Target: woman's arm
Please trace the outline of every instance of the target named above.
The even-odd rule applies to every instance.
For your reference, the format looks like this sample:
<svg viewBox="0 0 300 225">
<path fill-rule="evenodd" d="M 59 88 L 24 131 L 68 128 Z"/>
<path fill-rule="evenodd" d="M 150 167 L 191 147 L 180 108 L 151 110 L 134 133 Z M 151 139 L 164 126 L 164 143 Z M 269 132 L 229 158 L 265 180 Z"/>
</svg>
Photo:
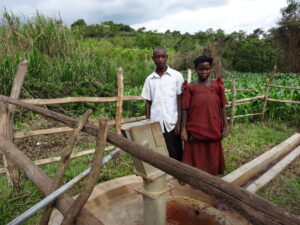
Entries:
<svg viewBox="0 0 300 225">
<path fill-rule="evenodd" d="M 229 135 L 229 132 L 227 118 L 226 109 L 225 105 L 223 106 L 221 106 L 222 115 L 223 119 L 223 125 L 222 136 L 225 137 Z"/>
<path fill-rule="evenodd" d="M 178 135 L 180 134 L 181 116 L 181 94 L 180 94 L 178 95 L 177 96 L 177 107 L 178 115 L 177 122 L 175 126 L 175 134 Z"/>
<path fill-rule="evenodd" d="M 187 141 L 188 139 L 187 130 L 186 130 L 187 114 L 187 109 L 182 109 L 181 118 L 181 138 L 183 141 Z"/>
</svg>

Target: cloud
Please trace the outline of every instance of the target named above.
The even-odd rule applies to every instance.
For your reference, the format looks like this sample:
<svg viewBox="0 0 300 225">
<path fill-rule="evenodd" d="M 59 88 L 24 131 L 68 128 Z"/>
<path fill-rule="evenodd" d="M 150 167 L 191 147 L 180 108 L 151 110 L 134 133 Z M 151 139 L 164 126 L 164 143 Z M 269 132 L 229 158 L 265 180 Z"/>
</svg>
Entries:
<svg viewBox="0 0 300 225">
<path fill-rule="evenodd" d="M 272 27 L 274 27 L 280 15 L 280 9 L 285 6 L 286 2 L 285 0 L 275 0 L 277 1 L 269 0 L 231 0 L 228 4 L 207 8 L 202 8 L 191 11 L 192 10 L 184 10 L 174 15 L 168 15 L 159 19 L 155 19 L 142 23 L 132 25 L 134 28 L 145 27 L 150 30 L 158 30 L 159 32 L 163 32 L 169 29 L 172 30 L 178 30 L 182 32 L 194 33 L 198 31 L 204 31 L 212 27 L 214 30 L 221 29 L 228 33 L 235 31 L 243 30 L 249 33 L 257 28 L 261 28 L 266 31 Z"/>
<path fill-rule="evenodd" d="M 276 25 L 276 21 L 280 15 L 280 8 L 286 6 L 286 0 L 200 0 L 174 0 L 170 1 L 154 0 L 149 1 L 145 0 L 46 0 L 2 0 L 2 5 L 16 13 L 21 13 L 30 16 L 37 10 L 44 15 L 54 17 L 60 15 L 63 21 L 69 26 L 78 19 L 83 19 L 89 24 L 99 23 L 105 21 L 111 20 L 117 23 L 121 23 L 130 25 L 135 28 L 146 27 L 147 29 L 156 30 L 163 32 L 167 30 L 176 30 L 192 33 L 199 31 L 203 31 L 209 28 L 218 29 L 220 28 L 228 32 L 243 30 L 250 32 L 257 28 L 261 28 L 266 30 Z"/>
<path fill-rule="evenodd" d="M 192 11 L 201 8 L 214 7 L 226 4 L 230 1 L 228 0 L 202 0 L 200 4 L 198 0 L 184 0 L 186 1 L 178 0 L 168 1 L 154 0 L 150 1 L 144 0 L 84 0 L 86 1 L 78 0 L 30 0 L 25 2 L 20 0 L 4 0 L 3 5 L 14 12 L 21 13 L 33 13 L 36 9 L 45 14 L 52 16 L 60 14 L 66 23 L 71 23 L 79 18 L 83 18 L 89 23 L 98 23 L 102 21 L 109 20 L 126 24 L 133 24 L 142 23 L 154 19 L 158 19 L 167 15 L 177 13 L 183 10 L 190 10 Z"/>
</svg>

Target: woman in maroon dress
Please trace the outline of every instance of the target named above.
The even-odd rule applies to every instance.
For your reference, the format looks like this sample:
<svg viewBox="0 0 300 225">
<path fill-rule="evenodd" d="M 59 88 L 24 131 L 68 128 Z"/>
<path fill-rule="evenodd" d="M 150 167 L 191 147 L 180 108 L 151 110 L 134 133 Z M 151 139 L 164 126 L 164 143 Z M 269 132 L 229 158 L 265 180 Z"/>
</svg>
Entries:
<svg viewBox="0 0 300 225">
<path fill-rule="evenodd" d="M 224 89 L 224 85 L 220 77 L 216 80 L 210 80 L 209 77 L 211 71 L 213 59 L 206 56 L 201 56 L 194 60 L 195 69 L 198 75 L 198 80 L 193 83 L 183 85 L 182 104 L 182 124 L 181 139 L 185 142 L 183 156 L 183 162 L 212 174 L 212 175 L 223 174 L 226 168 L 224 160 L 224 156 L 221 142 L 222 138 L 228 135 L 228 130 L 225 105 L 226 103 L 226 98 Z"/>
</svg>

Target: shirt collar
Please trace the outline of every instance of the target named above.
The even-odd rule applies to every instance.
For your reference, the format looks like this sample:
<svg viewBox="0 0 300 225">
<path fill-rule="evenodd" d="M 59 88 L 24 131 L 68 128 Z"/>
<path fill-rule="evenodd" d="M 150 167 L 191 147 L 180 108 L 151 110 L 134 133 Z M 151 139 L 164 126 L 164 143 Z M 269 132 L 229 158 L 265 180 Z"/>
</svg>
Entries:
<svg viewBox="0 0 300 225">
<path fill-rule="evenodd" d="M 167 75 L 172 76 L 172 74 L 169 66 L 167 66 L 167 70 L 165 71 L 164 75 Z M 157 77 L 155 78 L 160 77 L 154 69 L 154 72 L 152 74 L 151 78 Z"/>
</svg>

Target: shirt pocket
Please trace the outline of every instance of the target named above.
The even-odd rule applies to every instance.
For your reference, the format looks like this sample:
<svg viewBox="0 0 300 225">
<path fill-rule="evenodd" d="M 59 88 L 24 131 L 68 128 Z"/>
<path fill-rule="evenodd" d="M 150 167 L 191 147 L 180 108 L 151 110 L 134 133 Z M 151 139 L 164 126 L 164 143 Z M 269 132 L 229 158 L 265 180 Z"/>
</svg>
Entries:
<svg viewBox="0 0 300 225">
<path fill-rule="evenodd" d="M 165 96 L 170 97 L 172 97 L 176 96 L 177 93 L 176 80 L 170 79 L 166 82 L 165 83 L 165 84 L 163 88 L 164 90 Z"/>
<path fill-rule="evenodd" d="M 177 91 L 176 88 L 177 87 L 165 87 L 165 96 L 170 97 L 176 96 Z"/>
</svg>

